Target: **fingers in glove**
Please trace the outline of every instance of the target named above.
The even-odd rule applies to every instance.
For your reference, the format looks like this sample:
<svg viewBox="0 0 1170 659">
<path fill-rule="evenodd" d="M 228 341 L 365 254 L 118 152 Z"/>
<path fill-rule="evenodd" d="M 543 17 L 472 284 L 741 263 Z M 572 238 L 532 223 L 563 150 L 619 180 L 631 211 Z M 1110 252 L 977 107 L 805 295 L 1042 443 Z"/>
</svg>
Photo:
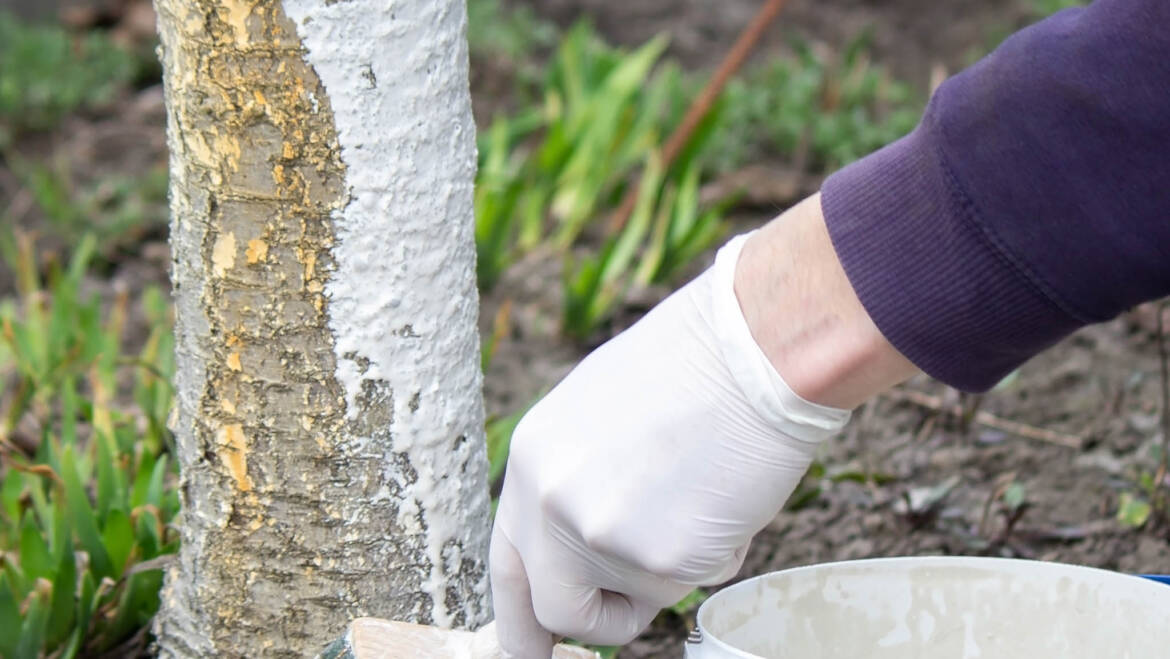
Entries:
<svg viewBox="0 0 1170 659">
<path fill-rule="evenodd" d="M 534 611 L 532 595 L 526 570 L 518 552 L 498 526 L 493 531 L 490 549 L 490 571 L 497 635 L 504 659 L 549 659 L 556 639 L 539 622 Z"/>
<path fill-rule="evenodd" d="M 566 584 L 555 579 L 538 579 L 531 585 L 535 614 L 541 625 L 549 631 L 584 642 L 605 645 L 622 645 L 635 638 L 653 619 L 662 606 L 659 602 L 646 600 L 592 587 Z"/>
<path fill-rule="evenodd" d="M 747 543 L 736 549 L 732 556 L 731 560 L 726 563 L 721 571 L 710 579 L 702 583 L 702 585 L 716 585 L 724 583 L 734 578 L 738 573 L 745 561 L 750 544 L 750 539 Z"/>
<path fill-rule="evenodd" d="M 726 582 L 736 575 L 745 560 L 750 541 L 724 553 L 696 556 L 685 550 L 686 542 L 682 540 L 666 542 L 664 547 L 657 547 L 648 552 L 646 536 L 624 531 L 587 534 L 585 544 L 592 552 L 626 568 L 619 582 L 621 590 L 647 600 L 662 599 L 667 607 L 676 601 L 667 601 L 672 593 L 681 588 L 684 596 L 693 587 L 714 585 Z M 631 581 L 629 573 L 631 569 L 642 574 Z"/>
</svg>

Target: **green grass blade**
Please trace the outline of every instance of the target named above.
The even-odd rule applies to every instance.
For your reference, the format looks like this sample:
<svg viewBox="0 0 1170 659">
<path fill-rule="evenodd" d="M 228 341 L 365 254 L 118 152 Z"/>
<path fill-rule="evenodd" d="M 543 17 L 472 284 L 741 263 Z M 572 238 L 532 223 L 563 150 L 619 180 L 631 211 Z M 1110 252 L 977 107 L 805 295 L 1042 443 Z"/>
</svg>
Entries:
<svg viewBox="0 0 1170 659">
<path fill-rule="evenodd" d="M 52 594 L 46 638 L 49 645 L 55 647 L 60 645 L 68 639 L 76 617 L 76 605 L 75 596 L 77 589 L 77 578 L 76 561 L 73 553 L 69 552 L 64 555 L 52 579 Z"/>
<path fill-rule="evenodd" d="M 166 455 L 160 455 L 154 467 L 147 492 L 146 502 L 161 508 L 163 504 L 165 479 L 167 474 L 168 463 L 168 459 Z"/>
<path fill-rule="evenodd" d="M 653 219 L 655 206 L 662 183 L 662 164 L 660 155 L 656 152 L 650 152 L 640 183 L 639 195 L 632 213 L 627 223 L 615 241 L 614 250 L 605 261 L 601 274 L 602 284 L 608 286 L 616 283 L 628 269 L 643 241 Z"/>
<path fill-rule="evenodd" d="M 32 514 L 26 514 L 21 525 L 20 550 L 19 556 L 21 569 L 28 578 L 34 581 L 39 578 L 50 578 L 53 572 L 53 558 L 48 545 L 44 540 Z"/>
<path fill-rule="evenodd" d="M 586 43 L 593 38 L 591 26 L 583 22 L 574 26 L 569 32 L 559 48 L 555 63 L 555 70 L 560 74 L 560 78 L 564 91 L 564 102 L 567 107 L 572 108 L 581 105 L 586 94 L 582 64 L 585 59 Z"/>
<path fill-rule="evenodd" d="M 96 453 L 97 457 L 95 467 L 97 472 L 96 493 L 96 513 L 100 522 L 104 522 L 116 502 L 125 501 L 125 486 L 119 487 L 119 481 L 123 477 L 120 471 L 116 469 L 117 459 L 109 447 L 110 441 L 103 437 L 94 437 L 92 441 L 96 443 Z"/>
<path fill-rule="evenodd" d="M 592 320 L 589 315 L 592 301 L 600 289 L 601 260 L 612 247 L 612 242 L 603 249 L 603 253 L 596 257 L 589 256 L 574 260 L 566 257 L 564 264 L 564 309 L 562 323 L 564 332 L 579 339 L 585 338 L 593 329 Z"/>
<path fill-rule="evenodd" d="M 26 483 L 26 476 L 11 469 L 7 469 L 0 480 L 0 500 L 4 517 L 11 521 L 20 520 L 23 506 L 22 501 Z"/>
<path fill-rule="evenodd" d="M 82 547 L 89 555 L 90 563 L 95 574 L 99 577 L 112 576 L 114 572 L 113 566 L 103 544 L 96 517 L 80 480 L 72 447 L 66 447 L 62 456 L 62 470 L 61 477 L 63 481 L 67 506 L 73 529 Z"/>
<path fill-rule="evenodd" d="M 134 483 L 130 492 L 130 505 L 133 509 L 148 503 L 156 461 L 154 454 L 144 452 L 139 455 L 135 471 Z"/>
<path fill-rule="evenodd" d="M 139 557 L 143 560 L 148 560 L 159 555 L 162 551 L 160 532 L 155 516 L 147 510 L 143 509 L 138 513 L 136 527 L 136 539 L 139 552 Z"/>
<path fill-rule="evenodd" d="M 52 590 L 51 584 L 47 581 L 40 580 L 28 601 L 28 607 L 24 616 L 19 641 L 13 653 L 14 659 L 38 659 L 42 654 L 46 639 L 50 612 L 50 602 Z"/>
<path fill-rule="evenodd" d="M 677 190 L 673 187 L 669 187 L 663 192 L 649 241 L 645 248 L 637 265 L 633 279 L 637 285 L 645 286 L 652 282 L 661 268 L 668 253 L 668 235 L 675 208 L 675 200 L 677 196 Z"/>
<path fill-rule="evenodd" d="M 0 657 L 12 657 L 16 652 L 16 644 L 20 643 L 20 606 L 4 572 L 0 572 Z"/>
<path fill-rule="evenodd" d="M 613 94 L 624 95 L 631 94 L 643 85 L 650 71 L 668 45 L 669 40 L 665 34 L 661 34 L 652 39 L 625 58 L 609 75 L 604 84 L 606 95 Z"/>
<path fill-rule="evenodd" d="M 698 217 L 700 172 L 697 166 L 693 165 L 684 171 L 676 202 L 676 212 L 673 214 L 667 239 L 668 244 L 672 247 L 680 245 L 693 228 Z"/>
<path fill-rule="evenodd" d="M 93 613 L 97 609 L 99 596 L 96 589 L 94 577 L 91 572 L 86 571 L 81 575 L 77 611 L 77 628 L 84 634 L 88 630 Z"/>
<path fill-rule="evenodd" d="M 96 252 L 97 246 L 97 237 L 92 234 L 86 234 L 73 249 L 72 255 L 69 266 L 68 275 L 69 280 L 74 283 L 80 283 L 84 276 Z"/>
<path fill-rule="evenodd" d="M 162 570 L 151 570 L 134 574 L 129 577 L 119 599 L 114 620 L 107 629 L 105 637 L 108 644 L 116 643 L 130 634 L 136 629 L 147 624 L 159 607 L 159 594 L 163 578 Z"/>
<path fill-rule="evenodd" d="M 72 631 L 68 640 L 59 651 L 59 655 L 54 659 L 73 659 L 79 655 L 85 636 L 86 629 L 80 626 L 76 626 Z"/>
<path fill-rule="evenodd" d="M 493 419 L 487 425 L 486 431 L 487 439 L 487 448 L 489 463 L 489 483 L 496 483 L 503 474 L 510 448 L 511 437 L 516 427 L 528 408 L 507 416 Z"/>
<path fill-rule="evenodd" d="M 12 589 L 6 574 L 0 571 L 0 657 L 13 657 L 20 639 L 21 623 L 21 618 L 18 600 Z"/>
<path fill-rule="evenodd" d="M 66 445 L 72 445 L 76 443 L 77 431 L 77 420 L 80 414 L 80 399 L 77 389 L 76 377 L 70 376 L 62 379 L 60 391 L 60 407 L 61 411 L 60 428 L 60 438 L 62 443 Z"/>
<path fill-rule="evenodd" d="M 106 520 L 105 526 L 102 530 L 102 538 L 103 544 L 110 558 L 114 571 L 113 578 L 121 578 L 135 544 L 135 531 L 127 514 L 119 508 L 111 510 Z"/>
</svg>

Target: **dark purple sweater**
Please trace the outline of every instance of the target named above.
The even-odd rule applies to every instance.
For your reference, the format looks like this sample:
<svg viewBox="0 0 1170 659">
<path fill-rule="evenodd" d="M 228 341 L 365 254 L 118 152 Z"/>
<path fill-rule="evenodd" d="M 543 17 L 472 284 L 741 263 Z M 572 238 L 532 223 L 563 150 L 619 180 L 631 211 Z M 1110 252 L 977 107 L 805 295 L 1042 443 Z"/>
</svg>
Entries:
<svg viewBox="0 0 1170 659">
<path fill-rule="evenodd" d="M 1024 361 L 1084 324 L 1107 320 L 1137 303 L 1170 294 L 1170 0 L 1099 0 L 1087 8 L 1067 10 L 1014 35 L 990 56 L 943 84 L 934 95 L 919 126 L 910 135 L 831 176 L 822 187 L 822 206 L 835 248 L 863 304 L 890 343 L 924 371 L 963 390 L 985 390 Z"/>
</svg>

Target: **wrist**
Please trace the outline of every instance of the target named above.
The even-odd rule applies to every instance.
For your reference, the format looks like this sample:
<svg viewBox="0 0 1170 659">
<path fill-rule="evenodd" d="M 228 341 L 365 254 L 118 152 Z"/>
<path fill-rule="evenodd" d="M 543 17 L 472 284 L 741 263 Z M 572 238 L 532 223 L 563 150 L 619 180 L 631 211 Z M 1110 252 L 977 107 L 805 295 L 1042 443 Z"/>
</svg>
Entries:
<svg viewBox="0 0 1170 659">
<path fill-rule="evenodd" d="M 818 194 L 809 197 L 752 235 L 744 246 L 735 270 L 735 293 L 751 334 L 773 367 L 798 396 L 818 404 L 849 409 L 915 374 L 918 370 L 885 339 L 861 304 L 838 260 L 827 231 Z"/>
<path fill-rule="evenodd" d="M 736 270 L 745 245 L 753 233 L 734 238 L 721 248 L 710 271 L 695 283 L 704 282 L 695 292 L 704 298 L 697 300 L 699 307 L 709 313 L 707 326 L 713 331 L 712 337 L 728 374 L 745 400 L 764 423 L 788 437 L 804 443 L 816 443 L 834 435 L 846 424 L 850 416 L 849 410 L 813 402 L 795 392 L 778 372 L 753 336 L 735 292 Z"/>
</svg>

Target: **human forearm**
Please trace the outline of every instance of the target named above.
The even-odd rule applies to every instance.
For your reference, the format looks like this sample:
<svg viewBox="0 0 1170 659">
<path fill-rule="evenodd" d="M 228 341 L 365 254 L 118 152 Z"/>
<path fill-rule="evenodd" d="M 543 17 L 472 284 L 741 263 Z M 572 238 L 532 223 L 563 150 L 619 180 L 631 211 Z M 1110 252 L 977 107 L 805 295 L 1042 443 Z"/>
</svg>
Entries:
<svg viewBox="0 0 1170 659">
<path fill-rule="evenodd" d="M 1085 324 L 1103 321 L 1138 303 L 1170 294 L 1170 158 L 1170 30 L 1170 4 L 1162 0 L 1099 0 L 1087 8 L 1064 11 L 1009 38 L 995 53 L 941 85 L 916 130 L 910 135 L 832 175 L 822 187 L 822 206 L 833 245 L 855 291 L 880 331 L 903 354 L 930 375 L 962 390 L 985 391 L 1024 361 Z"/>
<path fill-rule="evenodd" d="M 778 372 L 797 394 L 815 403 L 848 409 L 914 374 L 917 369 L 882 336 L 854 292 L 830 242 L 818 195 L 813 195 L 762 228 L 747 241 L 736 268 L 735 292 L 752 335 Z"/>
</svg>

